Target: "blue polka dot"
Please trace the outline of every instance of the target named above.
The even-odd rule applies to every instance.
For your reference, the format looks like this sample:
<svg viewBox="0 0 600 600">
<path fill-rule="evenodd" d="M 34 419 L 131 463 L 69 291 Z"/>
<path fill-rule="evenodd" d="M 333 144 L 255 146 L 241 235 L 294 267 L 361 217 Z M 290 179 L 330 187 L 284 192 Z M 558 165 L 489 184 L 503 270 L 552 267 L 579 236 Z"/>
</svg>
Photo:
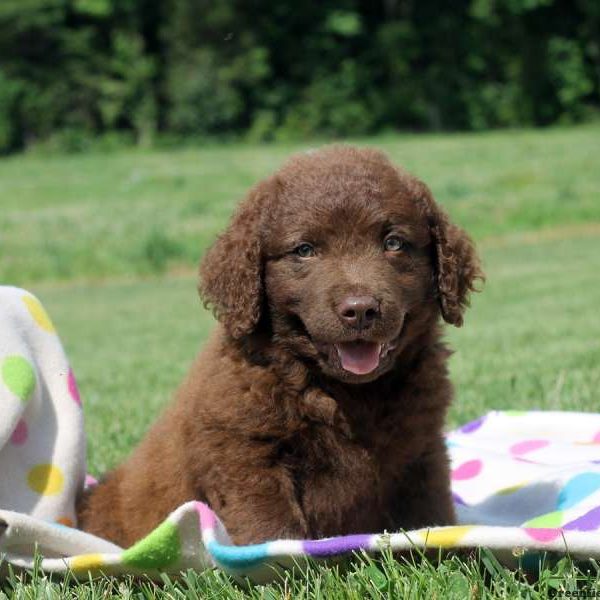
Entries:
<svg viewBox="0 0 600 600">
<path fill-rule="evenodd" d="M 569 480 L 560 492 L 558 498 L 557 505 L 557 509 L 562 510 L 569 509 L 591 494 L 600 489 L 600 473 L 591 472 L 587 472 L 578 475 Z"/>
<path fill-rule="evenodd" d="M 217 562 L 224 566 L 232 568 L 240 568 L 256 566 L 269 557 L 269 543 L 256 544 L 241 546 L 225 545 L 212 541 L 207 544 L 208 551 Z"/>
</svg>

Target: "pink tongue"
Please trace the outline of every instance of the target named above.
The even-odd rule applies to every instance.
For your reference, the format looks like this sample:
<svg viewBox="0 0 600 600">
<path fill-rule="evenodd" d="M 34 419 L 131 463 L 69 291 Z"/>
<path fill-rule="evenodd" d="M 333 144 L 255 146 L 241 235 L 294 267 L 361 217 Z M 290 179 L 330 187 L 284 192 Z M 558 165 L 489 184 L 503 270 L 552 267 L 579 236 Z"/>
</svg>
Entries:
<svg viewBox="0 0 600 600">
<path fill-rule="evenodd" d="M 379 364 L 379 356 L 381 348 L 380 344 L 373 342 L 346 342 L 335 345 L 338 352 L 342 366 L 347 371 L 359 375 L 367 374 L 374 370 Z"/>
</svg>

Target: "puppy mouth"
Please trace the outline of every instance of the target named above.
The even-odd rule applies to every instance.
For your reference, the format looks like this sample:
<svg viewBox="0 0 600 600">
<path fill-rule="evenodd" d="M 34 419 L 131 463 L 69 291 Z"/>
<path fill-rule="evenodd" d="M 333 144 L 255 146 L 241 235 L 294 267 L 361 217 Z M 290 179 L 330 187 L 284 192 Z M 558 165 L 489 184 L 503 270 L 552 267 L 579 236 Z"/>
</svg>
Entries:
<svg viewBox="0 0 600 600">
<path fill-rule="evenodd" d="M 392 351 L 396 349 L 401 336 L 401 332 L 394 339 L 386 341 L 376 341 L 360 338 L 332 343 L 315 343 L 319 352 L 327 357 L 329 365 L 346 373 L 356 376 L 366 376 L 376 371 Z"/>
<path fill-rule="evenodd" d="M 379 366 L 380 362 L 396 346 L 391 342 L 383 343 L 361 340 L 354 340 L 356 341 L 342 342 L 334 344 L 342 369 L 356 375 L 365 375 L 371 373 Z"/>
</svg>

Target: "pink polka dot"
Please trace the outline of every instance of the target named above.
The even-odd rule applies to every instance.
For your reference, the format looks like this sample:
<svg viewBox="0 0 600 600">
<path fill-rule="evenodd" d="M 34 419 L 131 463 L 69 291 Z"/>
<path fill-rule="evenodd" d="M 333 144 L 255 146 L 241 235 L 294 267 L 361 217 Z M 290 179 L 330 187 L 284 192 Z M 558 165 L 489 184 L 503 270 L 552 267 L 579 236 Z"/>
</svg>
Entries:
<svg viewBox="0 0 600 600">
<path fill-rule="evenodd" d="M 213 530 L 216 526 L 216 517 L 212 510 L 205 504 L 199 501 L 195 501 L 195 505 L 199 516 L 200 528 L 203 532 L 203 533 L 207 530 Z"/>
<path fill-rule="evenodd" d="M 594 436 L 592 440 L 593 443 L 600 443 L 600 431 L 598 431 Z"/>
<path fill-rule="evenodd" d="M 28 428 L 26 423 L 22 418 L 17 424 L 12 434 L 10 439 L 11 443 L 18 446 L 23 444 L 27 441 L 28 435 Z"/>
<path fill-rule="evenodd" d="M 70 368 L 68 376 L 68 389 L 71 396 L 76 403 L 81 407 L 81 401 L 79 391 L 72 368 L 71 370 Z"/>
<path fill-rule="evenodd" d="M 545 543 L 551 542 L 557 538 L 561 535 L 562 530 L 558 528 L 524 528 L 524 530 L 528 536 L 537 541 Z"/>
<path fill-rule="evenodd" d="M 540 449 L 549 445 L 549 441 L 545 440 L 524 440 L 526 441 L 519 442 L 510 447 L 510 451 L 512 455 L 519 456 Z"/>
<path fill-rule="evenodd" d="M 519 457 L 515 457 L 514 460 L 519 462 L 531 464 L 541 464 L 539 461 L 531 460 L 525 458 Z"/>
<path fill-rule="evenodd" d="M 470 460 L 462 464 L 452 471 L 451 476 L 453 480 L 463 480 L 470 479 L 475 477 L 481 472 L 483 464 L 481 460 Z"/>
<path fill-rule="evenodd" d="M 88 489 L 86 488 L 92 487 L 98 484 L 98 480 L 90 474 L 86 474 L 84 484 L 84 488 Z"/>
</svg>

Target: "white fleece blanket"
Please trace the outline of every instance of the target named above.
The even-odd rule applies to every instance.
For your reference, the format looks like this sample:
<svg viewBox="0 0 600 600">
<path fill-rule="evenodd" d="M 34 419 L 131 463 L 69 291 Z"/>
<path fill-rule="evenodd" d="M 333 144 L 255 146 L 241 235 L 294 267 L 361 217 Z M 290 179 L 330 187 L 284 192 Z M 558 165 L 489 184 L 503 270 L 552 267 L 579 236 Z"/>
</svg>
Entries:
<svg viewBox="0 0 600 600">
<path fill-rule="evenodd" d="M 540 552 L 567 553 L 575 557 L 600 559 L 600 414 L 504 411 L 492 412 L 448 434 L 447 440 L 452 466 L 452 487 L 460 525 L 405 532 L 362 532 L 354 535 L 318 540 L 275 540 L 251 546 L 233 546 L 216 514 L 201 502 L 189 502 L 176 509 L 154 532 L 127 550 L 76 529 L 74 505 L 76 495 L 85 483 L 85 437 L 80 399 L 74 377 L 54 327 L 39 301 L 25 290 L 0 286 L 0 554 L 4 565 L 31 568 L 36 552 L 42 555 L 41 568 L 49 572 L 72 572 L 76 575 L 133 573 L 157 577 L 163 571 L 174 575 L 189 567 L 200 570 L 217 566 L 237 577 L 246 576 L 259 583 L 272 579 L 276 572 L 308 557 L 322 559 L 356 551 L 376 553 L 385 549 L 404 550 L 415 546 L 433 548 L 491 548 L 505 563 L 536 561 Z"/>
</svg>

